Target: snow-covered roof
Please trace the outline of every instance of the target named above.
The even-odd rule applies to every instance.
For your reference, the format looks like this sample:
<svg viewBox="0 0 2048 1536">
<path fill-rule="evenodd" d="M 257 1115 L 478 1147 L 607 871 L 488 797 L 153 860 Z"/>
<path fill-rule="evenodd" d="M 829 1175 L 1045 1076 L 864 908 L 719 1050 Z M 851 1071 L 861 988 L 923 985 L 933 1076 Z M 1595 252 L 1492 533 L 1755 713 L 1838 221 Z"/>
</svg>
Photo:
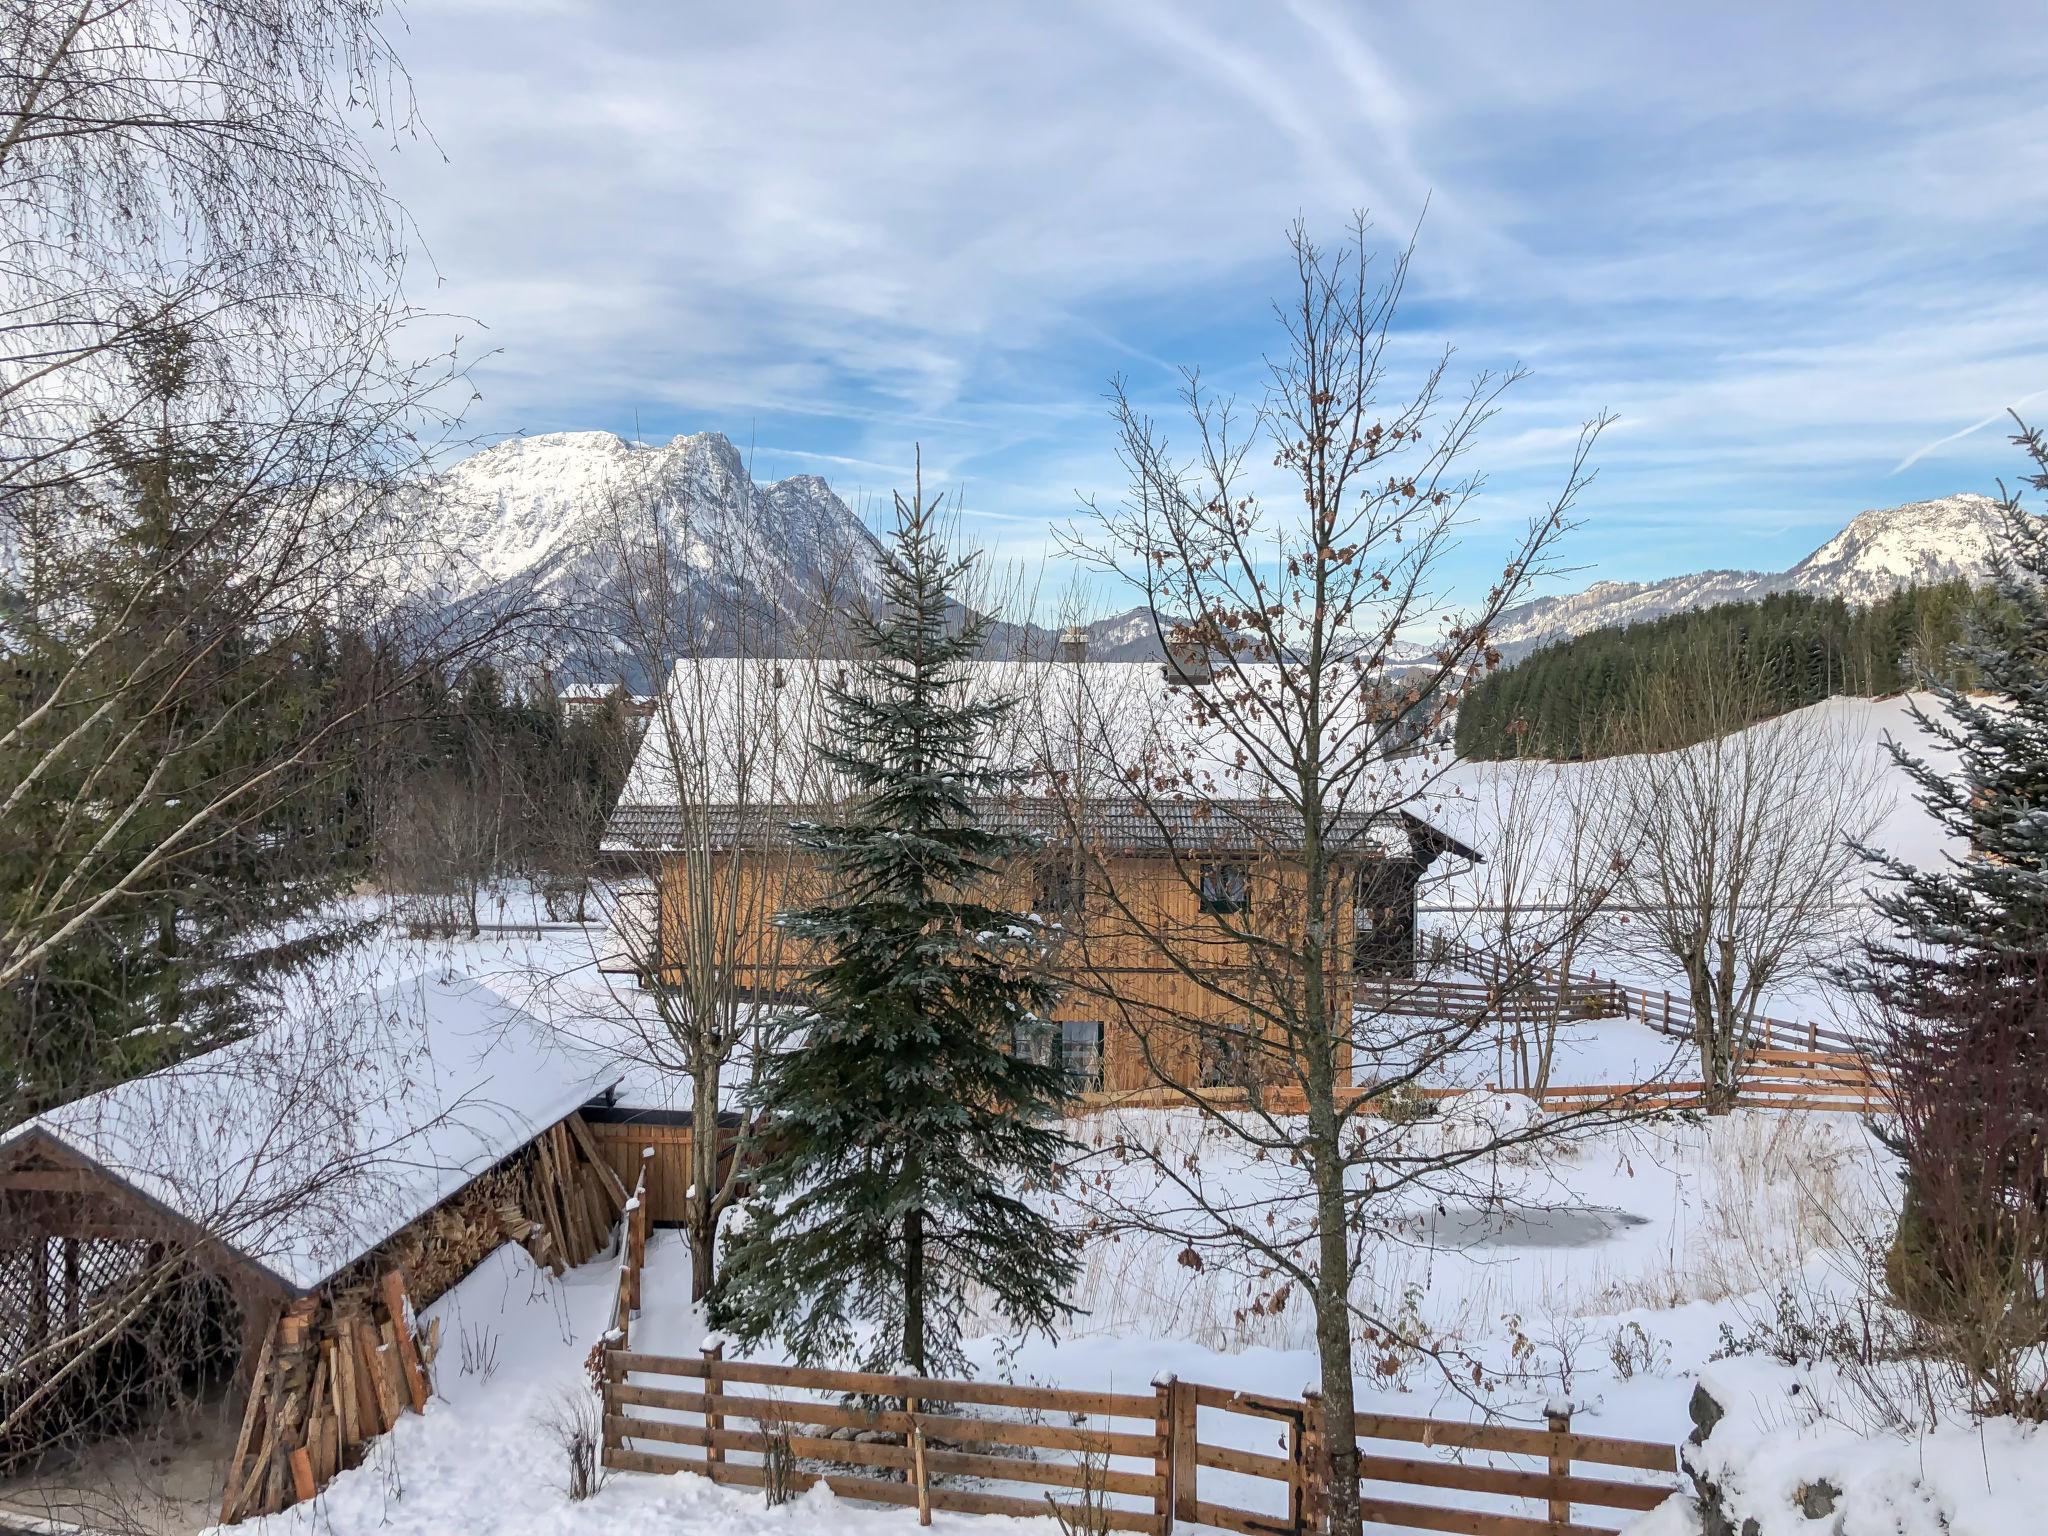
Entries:
<svg viewBox="0 0 2048 1536">
<path fill-rule="evenodd" d="M 1031 777 L 1050 765 L 1101 804 L 1115 829 L 1145 834 L 1155 811 L 1186 822 L 1190 849 L 1204 840 L 1203 830 L 1257 825 L 1270 840 L 1280 811 L 1235 738 L 1228 736 L 1158 662 L 982 661 L 963 666 L 964 692 L 980 698 L 1012 697 L 1020 701 L 989 748 L 992 765 L 1024 775 L 1015 796 L 989 802 L 989 814 L 1031 817 L 1051 786 Z M 680 833 L 677 806 L 729 806 L 748 818 L 768 814 L 780 824 L 837 803 L 845 796 L 820 748 L 834 733 L 827 693 L 852 664 L 834 661 L 727 658 L 680 661 L 671 674 L 665 700 L 640 745 L 602 845 L 606 852 L 633 853 L 675 846 Z M 1169 764 L 1186 778 L 1184 791 L 1149 796 L 1141 809 L 1125 788 L 1125 770 L 1141 762 Z M 1413 819 L 1362 806 L 1336 814 L 1375 828 L 1381 852 L 1406 852 Z"/>
<path fill-rule="evenodd" d="M 1146 803 L 1124 798 L 1090 802 L 1079 810 L 1088 844 L 1104 851 L 1168 853 L 1183 857 L 1258 853 L 1297 846 L 1302 838 L 1302 817 L 1276 800 L 1212 799 L 1158 800 Z M 814 815 L 816 809 L 798 806 L 713 807 L 686 817 L 678 806 L 620 806 L 607 827 L 607 851 L 657 852 L 677 850 L 696 837 L 713 849 L 758 848 L 792 840 L 795 827 Z M 1404 813 L 1365 812 L 1331 816 L 1324 832 L 1329 845 L 1341 853 L 1426 859 L 1446 850 L 1471 858 L 1471 850 Z M 989 797 L 975 802 L 978 823 L 986 829 L 1060 843 L 1069 831 L 1069 809 L 1055 800 L 1030 797 Z"/>
<path fill-rule="evenodd" d="M 612 1085 L 620 1073 L 617 1057 L 568 1039 L 478 982 L 419 975 L 377 992 L 339 999 L 298 999 L 278 1022 L 240 1042 L 61 1107 L 25 1123 L 0 1141 L 0 1157 L 41 1137 L 108 1174 L 168 1214 L 185 1220 L 296 1292 L 319 1285 Z"/>
</svg>

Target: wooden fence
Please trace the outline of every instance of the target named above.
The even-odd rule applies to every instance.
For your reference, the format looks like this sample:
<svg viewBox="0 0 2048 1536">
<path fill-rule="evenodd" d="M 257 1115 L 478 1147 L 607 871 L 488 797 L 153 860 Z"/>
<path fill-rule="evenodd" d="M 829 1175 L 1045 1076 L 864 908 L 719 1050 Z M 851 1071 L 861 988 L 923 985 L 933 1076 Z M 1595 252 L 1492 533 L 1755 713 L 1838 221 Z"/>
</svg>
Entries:
<svg viewBox="0 0 2048 1536">
<path fill-rule="evenodd" d="M 1768 1049 L 1751 1050 L 1740 1059 L 1737 1099 L 1747 1107 L 1875 1113 L 1889 1108 L 1889 1074 L 1859 1053 Z M 1306 1114 L 1306 1096 L 1299 1085 L 1280 1083 L 1254 1089 L 1243 1087 L 1193 1089 L 1161 1088 L 1085 1094 L 1076 1102 L 1082 1110 L 1189 1108 L 1195 1099 L 1215 1110 L 1258 1110 L 1274 1116 Z M 1537 1098 L 1545 1112 L 1653 1112 L 1703 1109 L 1706 1085 L 1700 1080 L 1659 1079 L 1640 1083 L 1548 1085 Z M 1401 1089 L 1404 1100 L 1444 1101 L 1472 1090 L 1463 1087 L 1408 1087 Z M 1337 1102 L 1349 1105 L 1370 1094 L 1366 1088 L 1337 1088 Z M 1487 1083 L 1488 1092 L 1525 1092 Z M 1366 1113 L 1378 1113 L 1380 1105 L 1366 1104 Z"/>
<path fill-rule="evenodd" d="M 1748 1107 L 1875 1113 L 1888 1108 L 1889 1074 L 1863 1056 L 1846 1052 L 1761 1049 L 1745 1053 L 1739 1064 L 1737 1099 Z M 1551 1085 L 1539 1098 L 1545 1111 L 1558 1112 L 1595 1108 L 1696 1109 L 1703 1105 L 1706 1085 L 1700 1081 L 1660 1081 L 1642 1084 Z"/>
<path fill-rule="evenodd" d="M 1432 1016 L 1452 1016 L 1484 1006 L 1510 1009 L 1509 1015 L 1554 1017 L 1561 1002 L 1576 1016 L 1629 1017 L 1669 1035 L 1691 1039 L 1696 1016 L 1687 997 L 1596 977 L 1561 975 L 1555 968 L 1531 964 L 1513 965 L 1487 950 L 1440 935 L 1424 935 L 1420 941 L 1423 962 L 1457 967 L 1489 979 L 1478 984 L 1386 979 L 1376 985 L 1382 998 L 1410 999 L 1425 1007 L 1440 995 L 1450 1011 Z M 1744 1043 L 1754 1050 L 1856 1051 L 1863 1043 L 1849 1033 L 1811 1021 L 1791 1021 L 1756 1013 L 1745 1023 Z"/>
<path fill-rule="evenodd" d="M 797 1492 L 821 1482 L 845 1498 L 916 1507 L 924 1524 L 935 1510 L 1026 1517 L 1062 1510 L 1094 1529 L 1167 1533 L 1179 1523 L 1262 1536 L 1306 1536 L 1328 1528 L 1330 1428 L 1318 1397 L 1280 1398 L 1161 1377 L 1149 1393 L 1118 1393 L 801 1368 L 728 1360 L 713 1340 L 698 1359 L 641 1353 L 618 1344 L 606 1351 L 603 1462 L 609 1468 L 647 1473 L 691 1472 L 725 1483 Z M 1361 1413 L 1351 1428 L 1361 1449 L 1362 1514 L 1367 1523 L 1480 1536 L 1605 1536 L 1614 1526 L 1581 1523 L 1579 1511 L 1641 1512 L 1661 1504 L 1675 1490 L 1676 1452 L 1669 1444 L 1576 1434 L 1562 1413 L 1538 1429 Z M 1635 1476 L 1586 1475 L 1579 1466 L 1628 1469 Z"/>
<path fill-rule="evenodd" d="M 647 1182 L 644 1202 L 654 1223 L 679 1223 L 685 1219 L 687 1194 L 695 1179 L 693 1154 L 696 1130 L 689 1113 L 659 1115 L 592 1108 L 583 1115 L 598 1153 L 627 1187 L 644 1173 Z M 739 1116 L 730 1112 L 720 1115 L 721 1177 L 740 1136 Z"/>
<path fill-rule="evenodd" d="M 644 1148 L 641 1168 L 631 1193 L 624 1205 L 620 1265 L 612 1328 L 606 1339 L 608 1345 L 623 1347 L 630 1343 L 630 1322 L 641 1306 L 641 1280 L 645 1265 L 646 1246 L 652 1223 L 652 1210 L 648 1197 L 648 1169 L 652 1164 L 655 1148 Z"/>
</svg>

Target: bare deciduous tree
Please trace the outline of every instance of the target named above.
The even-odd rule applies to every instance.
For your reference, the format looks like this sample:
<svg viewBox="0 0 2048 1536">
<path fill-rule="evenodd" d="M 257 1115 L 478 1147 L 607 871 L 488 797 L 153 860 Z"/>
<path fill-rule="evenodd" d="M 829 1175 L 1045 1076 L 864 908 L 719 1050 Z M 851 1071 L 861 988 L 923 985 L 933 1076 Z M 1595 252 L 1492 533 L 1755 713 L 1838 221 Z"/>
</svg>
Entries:
<svg viewBox="0 0 2048 1536">
<path fill-rule="evenodd" d="M 1249 420 L 1188 374 L 1184 396 L 1195 439 L 1184 457 L 1120 383 L 1113 402 L 1131 493 L 1073 539 L 1077 552 L 1141 589 L 1163 646 L 1194 664 L 1175 730 L 1159 733 L 1135 760 L 1110 758 L 1065 791 L 1077 840 L 1090 833 L 1088 797 L 1115 786 L 1166 849 L 1178 900 L 1124 881 L 1118 860 L 1094 860 L 1089 946 L 1138 945 L 1196 1000 L 1195 1008 L 1144 1001 L 1119 974 L 1091 975 L 1085 951 L 1078 982 L 1135 1033 L 1155 1078 L 1221 1135 L 1247 1142 L 1306 1187 L 1254 1192 L 1210 1184 L 1197 1160 L 1154 1162 L 1173 1199 L 1121 1219 L 1175 1235 L 1313 1300 L 1324 1406 L 1334 1426 L 1352 1422 L 1354 1354 L 1362 1342 L 1400 1330 L 1353 1291 L 1362 1249 L 1382 1212 L 1405 1196 L 1462 1184 L 1498 1150 L 1555 1132 L 1531 1121 L 1435 1137 L 1373 1112 L 1485 1040 L 1486 1010 L 1430 1018 L 1395 980 L 1373 997 L 1349 968 L 1356 911 L 1373 911 L 1386 829 L 1424 802 L 1443 765 L 1434 756 L 1389 756 L 1436 731 L 1464 688 L 1494 662 L 1489 629 L 1546 563 L 1587 478 L 1586 460 L 1601 421 L 1584 429 L 1559 496 L 1511 543 L 1494 586 L 1461 617 L 1444 612 L 1437 589 L 1460 520 L 1479 484 L 1462 461 L 1514 375 L 1481 374 L 1462 395 L 1445 390 L 1448 354 L 1426 367 L 1412 393 L 1394 399 L 1389 357 L 1408 253 L 1377 279 L 1362 218 L 1344 250 L 1325 253 L 1298 227 L 1291 238 L 1296 282 L 1277 312 L 1286 338 Z M 1210 870 L 1175 802 L 1211 802 L 1202 816 L 1240 817 L 1230 836 L 1250 850 L 1240 872 Z M 1359 1457 L 1353 1436 L 1331 1436 L 1333 1531 L 1359 1530 Z M 1204 1092 L 1209 1052 L 1188 1050 L 1190 1032 L 1228 1046 L 1250 1107 L 1224 1109 Z M 1269 454 L 1296 512 L 1275 512 L 1261 496 L 1252 456 Z M 1105 721 L 1092 737 L 1110 751 L 1122 727 Z M 1229 794 L 1266 808 L 1234 812 Z"/>
<path fill-rule="evenodd" d="M 1867 841 L 1888 810 L 1882 760 L 1839 715 L 1821 707 L 1757 722 L 1756 690 L 1740 672 L 1704 656 L 1697 667 L 1645 691 L 1616 727 L 1611 804 L 1627 829 L 1630 853 L 1616 881 L 1616 946 L 1683 978 L 1694 1017 L 1694 1038 L 1710 1111 L 1724 1113 L 1736 1100 L 1741 1054 L 1749 1028 L 1773 987 L 1818 974 L 1839 958 L 1864 921 L 1866 907 L 1852 880 L 1861 865 L 1854 847 Z M 1701 736 L 1691 745 L 1668 751 L 1641 751 L 1638 744 Z"/>
<path fill-rule="evenodd" d="M 746 550 L 716 549 L 706 572 L 700 544 L 669 510 L 630 487 L 617 496 L 601 522 L 596 566 L 614 661 L 648 681 L 655 693 L 646 738 L 620 803 L 656 813 L 637 845 L 620 855 L 633 876 L 599 891 L 611 927 L 636 953 L 646 986 L 618 1002 L 650 1064 L 688 1080 L 693 1124 L 691 1183 L 684 1202 L 695 1297 L 711 1292 L 720 1222 L 737 1199 L 756 1128 L 748 1120 L 721 1128 L 721 1109 L 765 1063 L 781 1026 L 774 986 L 794 968 L 773 915 L 804 900 L 801 865 L 786 834 L 789 821 L 817 813 L 834 795 L 819 774 L 815 750 L 825 708 L 819 673 L 832 647 L 832 614 L 860 573 L 828 571 L 810 606 L 793 615 L 740 608 L 726 616 L 739 627 L 714 636 L 700 599 L 706 589 L 771 591 L 778 582 L 749 567 Z"/>
<path fill-rule="evenodd" d="M 1587 893 L 1612 889 L 1632 839 L 1625 818 L 1616 814 L 1609 765 L 1604 759 L 1566 765 L 1518 756 L 1483 766 L 1471 796 L 1486 837 L 1485 860 L 1472 874 L 1455 920 L 1456 937 L 1477 944 L 1471 961 L 1489 981 L 1512 975 L 1528 978 L 1501 1022 L 1497 1043 L 1498 1082 L 1540 1098 L 1548 1086 L 1561 1030 L 1581 1009 L 1575 983 L 1593 978 L 1585 960 L 1589 935 L 1584 906 Z"/>
</svg>

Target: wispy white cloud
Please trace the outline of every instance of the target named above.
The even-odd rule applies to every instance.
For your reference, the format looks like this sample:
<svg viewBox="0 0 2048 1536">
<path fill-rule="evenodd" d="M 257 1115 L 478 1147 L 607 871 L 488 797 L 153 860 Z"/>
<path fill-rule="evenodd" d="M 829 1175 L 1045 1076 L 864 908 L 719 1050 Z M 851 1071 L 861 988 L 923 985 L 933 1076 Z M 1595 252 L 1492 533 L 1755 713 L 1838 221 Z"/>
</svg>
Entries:
<svg viewBox="0 0 2048 1536">
<path fill-rule="evenodd" d="M 2048 45 L 2025 8 L 1751 7 L 1472 6 L 1049 0 L 1043 7 L 526 5 L 513 9 L 443 1 L 410 7 L 409 59 L 439 149 L 408 149 L 393 171 L 445 281 L 421 299 L 488 325 L 477 428 L 486 431 L 602 426 L 649 433 L 713 428 L 758 441 L 765 470 L 821 470 L 851 496 L 882 491 L 922 443 L 928 474 L 959 493 L 965 524 L 1008 552 L 1042 551 L 1079 496 L 1120 490 L 1100 392 L 1114 371 L 1168 417 L 1181 362 L 1255 400 L 1292 217 L 1334 237 L 1357 204 L 1397 243 L 1428 200 L 1397 369 L 1408 379 L 1448 342 L 1461 370 L 1529 363 L 1476 460 L 1490 486 L 1475 510 L 1474 571 L 1493 563 L 1483 535 L 1541 501 L 1583 418 L 1616 410 L 1579 548 L 1608 575 L 1658 576 L 1677 563 L 1784 564 L 1862 505 L 1987 482 L 2006 466 L 1985 402 L 2040 398 L 2048 319 L 2038 271 L 2048 240 Z"/>
<path fill-rule="evenodd" d="M 1947 445 L 1964 439 L 1996 423 L 2005 421 L 2034 400 L 2048 394 L 2048 388 L 2033 391 L 1995 412 L 1974 423 L 1917 448 L 1893 467 L 1891 474 L 1898 474 Z"/>
</svg>

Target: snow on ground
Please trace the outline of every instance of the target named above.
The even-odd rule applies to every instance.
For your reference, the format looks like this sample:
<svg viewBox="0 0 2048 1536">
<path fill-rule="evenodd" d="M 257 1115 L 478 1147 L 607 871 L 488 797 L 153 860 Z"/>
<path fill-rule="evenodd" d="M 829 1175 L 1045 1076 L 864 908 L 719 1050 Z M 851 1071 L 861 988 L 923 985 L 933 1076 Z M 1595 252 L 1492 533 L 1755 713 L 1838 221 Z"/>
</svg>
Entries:
<svg viewBox="0 0 2048 1536">
<path fill-rule="evenodd" d="M 584 1376 L 586 1354 L 607 1325 L 617 1274 L 612 1263 L 598 1260 L 556 1281 L 515 1246 L 506 1246 L 425 1313 L 442 1324 L 442 1353 L 436 1364 L 436 1395 L 423 1416 L 404 1415 L 395 1431 L 376 1440 L 364 1465 L 335 1479 L 311 1504 L 235 1528 L 259 1536 L 288 1532 L 398 1536 L 555 1536 L 651 1529 L 679 1533 L 901 1532 L 916 1514 L 848 1504 L 819 1489 L 777 1511 L 766 1510 L 758 1493 L 720 1487 L 700 1477 L 614 1474 L 594 1498 L 572 1502 L 566 1492 L 566 1455 L 548 1422 L 596 1402 Z M 703 1330 L 687 1300 L 687 1254 L 676 1235 L 660 1232 L 650 1246 L 643 1321 L 649 1347 L 694 1353 Z M 935 1515 L 933 1529 L 958 1532 L 988 1529 L 970 1517 Z"/>
<path fill-rule="evenodd" d="M 1704 1125 L 1662 1124 L 1612 1132 L 1563 1156 L 1503 1164 L 1492 1199 L 1407 1209 L 1372 1246 L 1359 1300 L 1427 1343 L 1483 1361 L 1495 1386 L 1468 1396 L 1417 1351 L 1387 1350 L 1361 1361 L 1361 1408 L 1538 1423 L 1547 1397 L 1569 1395 L 1584 1431 L 1675 1442 L 1685 1434 L 1693 1373 L 1718 1343 L 1722 1323 L 1741 1327 L 1780 1277 L 1814 1262 L 1828 1216 L 1880 1203 L 1890 1174 L 1852 1118 L 1747 1113 Z M 363 1468 L 339 1478 L 311 1509 L 272 1517 L 264 1531 L 552 1533 L 653 1522 L 675 1531 L 908 1530 L 914 1513 L 837 1503 L 823 1492 L 771 1513 L 753 1490 L 720 1489 L 697 1477 L 618 1474 L 587 1504 L 566 1499 L 562 1454 L 543 1425 L 548 1414 L 582 1393 L 585 1356 L 606 1324 L 616 1270 L 600 1260 L 556 1282 L 508 1247 L 430 1310 L 443 1320 L 437 1398 L 423 1419 L 407 1418 Z M 1187 1268 L 1174 1241 L 1128 1233 L 1089 1240 L 1075 1319 L 1058 1342 L 977 1331 L 967 1344 L 977 1377 L 1143 1394 L 1159 1374 L 1292 1398 L 1317 1375 L 1308 1310 L 1299 1297 L 1251 1312 L 1248 1302 L 1272 1289 L 1227 1263 Z M 1185 1112 L 1120 1111 L 1074 1122 L 1099 1174 L 1123 1200 L 1149 1199 L 1147 1166 L 1103 1154 L 1119 1133 L 1156 1137 L 1170 1155 L 1196 1155 L 1221 1185 L 1268 1186 L 1274 1172 Z M 687 1299 L 686 1255 L 675 1234 L 656 1234 L 635 1349 L 693 1355 L 705 1330 Z M 1204 1496 L 1278 1512 L 1278 1486 L 1204 1469 Z M 1204 1438 L 1270 1451 L 1269 1423 L 1204 1412 Z M 1061 1218 L 1082 1224 L 1105 1200 L 1103 1189 L 1057 1205 Z M 984 1523 L 940 1516 L 939 1528 L 988 1529 Z"/>
<path fill-rule="evenodd" d="M 1479 1364 L 1485 1387 L 1457 1386 L 1417 1347 L 1383 1345 L 1360 1354 L 1361 1406 L 1403 1413 L 1535 1423 L 1550 1396 L 1569 1397 L 1581 1430 L 1677 1443 L 1691 1431 L 1687 1401 L 1703 1376 L 1730 1410 L 1703 1455 L 1710 1473 L 1790 1511 L 1789 1496 L 1820 1474 L 1854 1485 L 1829 1523 L 1772 1515 L 1757 1536 L 2012 1536 L 2041 1527 L 2047 1446 L 2007 1424 L 1946 1427 L 1922 1438 L 1879 1434 L 1856 1412 L 1853 1385 L 1727 1347 L 1775 1314 L 1781 1293 L 1848 1302 L 1868 1283 L 1853 1243 L 1886 1231 L 1898 1187 L 1893 1163 L 1855 1116 L 1746 1110 L 1705 1124 L 1672 1120 L 1609 1130 L 1568 1148 L 1493 1161 L 1458 1189 L 1390 1211 L 1368 1244 L 1356 1300 L 1404 1338 Z M 442 1301 L 441 1396 L 307 1509 L 270 1519 L 276 1531 L 550 1533 L 650 1524 L 678 1532 L 909 1531 L 914 1513 L 838 1502 L 822 1490 L 775 1512 L 752 1490 L 721 1489 L 697 1477 L 618 1474 L 588 1503 L 567 1500 L 560 1453 L 541 1420 L 582 1386 L 585 1355 L 605 1324 L 614 1273 L 603 1261 L 555 1282 L 506 1249 Z M 1178 1240 L 1087 1226 L 1106 1210 L 1168 1201 L 1151 1164 L 1111 1152 L 1119 1135 L 1149 1138 L 1164 1157 L 1194 1160 L 1211 1189 L 1283 1189 L 1288 1176 L 1185 1113 L 1125 1111 L 1076 1120 L 1087 1186 L 1060 1199 L 1057 1214 L 1089 1231 L 1075 1317 L 1059 1341 L 1009 1339 L 971 1322 L 966 1349 L 978 1377 L 1144 1393 L 1157 1374 L 1292 1397 L 1318 1375 L 1304 1299 L 1213 1254 L 1191 1267 Z M 611 1048 L 628 1067 L 628 1102 L 682 1107 L 686 1084 L 652 1065 L 630 1018 L 647 1000 L 594 972 L 603 929 L 426 942 L 384 935 L 351 961 L 368 978 L 391 978 L 424 968 L 477 978 L 581 1042 Z M 1552 1079 L 1564 1083 L 1636 1081 L 1688 1068 L 1680 1044 L 1622 1019 L 1567 1024 Z M 690 1354 L 703 1340 L 679 1241 L 665 1232 L 654 1243 L 634 1347 Z M 1917 859 L 1938 857 L 1941 840 L 1902 792 L 1878 840 Z M 1911 731 L 1904 700 L 1822 704 L 1872 741 Z M 1635 1536 L 1697 1536 L 1697 1517 L 1681 1497 L 1632 1525 Z M 1836 1000 L 1818 983 L 1780 991 L 1770 1011 L 1786 1017 L 1828 1016 Z M 1453 1103 L 1433 1135 L 1454 1134 L 1459 1117 L 1529 1113 L 1525 1104 L 1481 1093 Z M 1270 1450 L 1269 1427 L 1204 1413 L 1203 1436 Z M 1440 821 L 1473 814 L 1481 764 L 1454 768 Z M 1256 1508 L 1274 1489 L 1205 1468 L 1204 1490 Z M 1440 1075 L 1469 1084 L 1502 1081 L 1501 1062 L 1486 1045 Z M 939 1515 L 939 1530 L 999 1530 L 986 1519 Z M 524 921 L 513 907 L 486 920 Z"/>
<path fill-rule="evenodd" d="M 1563 899 L 1561 893 L 1544 888 L 1570 868 L 1565 849 L 1574 800 L 1588 800 L 1587 786 L 1602 770 L 1601 763 L 1502 763 L 1459 761 L 1434 770 L 1420 764 L 1407 770 L 1417 787 L 1432 773 L 1416 808 L 1431 821 L 1485 852 L 1497 843 L 1497 826 L 1512 795 L 1525 796 L 1536 825 L 1533 852 L 1522 862 L 1518 905 Z M 1914 693 L 1881 700 L 1836 697 L 1801 712 L 1856 740 L 1882 770 L 1879 780 L 1886 807 L 1870 841 L 1880 850 L 1925 866 L 1959 851 L 1913 797 L 1909 783 L 1890 758 L 1884 743 L 1894 740 L 1933 762 L 1953 765 L 1953 753 L 1931 740 L 1911 716 L 1915 705 L 1939 721 L 1939 701 L 1929 693 Z M 1423 884 L 1424 928 L 1477 940 L 1485 924 L 1477 913 L 1501 900 L 1502 863 L 1496 858 L 1475 865 L 1446 859 Z M 1788 977 L 1772 989 L 1763 1010 L 1772 1017 L 1846 1027 L 1854 1023 L 1854 1006 L 1824 977 Z M 1673 984 L 1639 957 L 1608 963 L 1596 952 L 1576 962 L 1573 969 L 1653 988 Z M 1871 874 L 1858 874 L 1857 886 L 1867 888 Z"/>
</svg>

